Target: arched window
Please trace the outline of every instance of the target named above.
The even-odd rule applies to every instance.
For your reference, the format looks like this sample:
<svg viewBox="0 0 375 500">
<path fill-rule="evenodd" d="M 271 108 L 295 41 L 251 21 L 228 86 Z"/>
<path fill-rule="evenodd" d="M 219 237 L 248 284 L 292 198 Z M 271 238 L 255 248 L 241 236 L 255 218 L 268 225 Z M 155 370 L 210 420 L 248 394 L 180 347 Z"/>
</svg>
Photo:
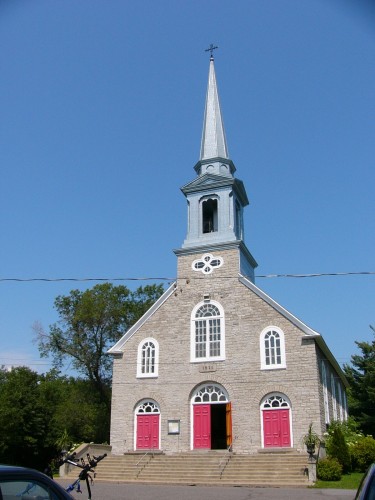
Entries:
<svg viewBox="0 0 375 500">
<path fill-rule="evenodd" d="M 191 323 L 191 361 L 212 361 L 225 359 L 224 316 L 222 307 L 217 303 L 213 301 L 207 301 L 196 306 L 192 312 Z"/>
<path fill-rule="evenodd" d="M 290 408 L 290 403 L 284 395 L 278 394 L 274 394 L 270 395 L 264 399 L 261 405 L 261 409 L 285 408 Z"/>
<path fill-rule="evenodd" d="M 210 233 L 218 231 L 218 199 L 214 197 L 209 198 L 202 201 L 202 233 Z"/>
<path fill-rule="evenodd" d="M 137 377 L 158 377 L 158 364 L 159 346 L 156 340 L 151 338 L 147 338 L 140 343 L 138 347 L 137 372 Z"/>
<path fill-rule="evenodd" d="M 195 393 L 192 400 L 193 404 L 202 403 L 202 404 L 209 403 L 225 403 L 229 401 L 228 395 L 224 388 L 223 388 L 217 384 L 205 384 L 207 385 L 200 386 Z"/>
<path fill-rule="evenodd" d="M 271 326 L 262 331 L 260 338 L 261 367 L 261 369 L 271 369 L 286 368 L 285 350 L 284 333 L 279 327 Z"/>
<path fill-rule="evenodd" d="M 136 410 L 136 414 L 139 415 L 151 413 L 156 414 L 160 414 L 160 410 L 159 406 L 155 401 L 151 400 L 144 400 L 137 406 Z"/>
</svg>

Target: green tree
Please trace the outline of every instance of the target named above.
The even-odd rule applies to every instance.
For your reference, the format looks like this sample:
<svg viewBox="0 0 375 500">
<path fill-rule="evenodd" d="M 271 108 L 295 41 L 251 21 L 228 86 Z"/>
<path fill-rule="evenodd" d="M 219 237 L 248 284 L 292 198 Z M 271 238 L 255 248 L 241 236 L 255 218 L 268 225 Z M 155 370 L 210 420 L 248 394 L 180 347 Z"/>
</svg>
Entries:
<svg viewBox="0 0 375 500">
<path fill-rule="evenodd" d="M 100 401 L 98 393 L 92 390 L 91 383 L 86 380 L 70 378 L 65 379 L 62 385 L 60 396 L 55 405 L 55 410 L 51 420 L 51 440 L 55 444 L 59 443 L 64 433 L 69 446 L 85 442 L 92 442 L 101 443 L 109 441 L 109 412 L 105 403 Z"/>
<path fill-rule="evenodd" d="M 48 410 L 43 405 L 39 397 L 39 375 L 26 367 L 18 367 L 9 371 L 1 370 L 0 379 L 0 462 L 5 463 L 32 466 L 36 468 L 42 467 L 48 463 L 47 457 L 51 451 L 46 449 L 45 437 L 47 433 L 49 417 Z"/>
<path fill-rule="evenodd" d="M 90 381 L 62 376 L 56 370 L 52 370 L 46 374 L 41 375 L 25 367 L 18 367 L 8 371 L 0 368 L 0 463 L 5 463 L 28 466 L 43 470 L 61 451 L 62 436 L 66 436 L 65 440 L 69 445 L 85 442 L 103 442 L 108 441 L 109 428 L 109 414 L 107 406 L 99 400 L 98 392 L 93 391 Z"/>
<path fill-rule="evenodd" d="M 51 326 L 47 335 L 40 326 L 34 327 L 36 334 L 40 352 L 42 357 L 51 356 L 55 367 L 60 369 L 65 360 L 70 360 L 75 370 L 83 375 L 92 385 L 99 397 L 99 402 L 110 406 L 110 382 L 112 361 L 106 352 L 149 308 L 160 296 L 164 290 L 162 285 L 151 285 L 140 287 L 136 291 L 131 291 L 125 286 L 115 286 L 108 283 L 97 285 L 85 291 L 73 290 L 66 296 L 57 296 L 54 304 L 59 316 L 59 321 Z"/>
<path fill-rule="evenodd" d="M 365 433 L 375 437 L 375 339 L 371 342 L 356 342 L 362 354 L 351 355 L 351 365 L 344 365 L 344 371 L 349 382 L 350 386 L 348 402 L 349 402 L 349 411 L 359 424 L 361 429 Z M 375 328 L 370 326 L 370 327 L 375 335 Z"/>
</svg>

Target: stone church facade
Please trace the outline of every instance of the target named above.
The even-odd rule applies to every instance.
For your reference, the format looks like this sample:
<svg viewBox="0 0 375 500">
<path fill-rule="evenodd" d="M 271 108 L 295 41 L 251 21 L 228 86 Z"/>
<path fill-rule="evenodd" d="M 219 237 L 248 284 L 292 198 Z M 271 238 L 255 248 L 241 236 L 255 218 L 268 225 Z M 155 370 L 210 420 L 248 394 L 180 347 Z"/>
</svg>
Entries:
<svg viewBox="0 0 375 500">
<path fill-rule="evenodd" d="M 243 218 L 248 199 L 243 183 L 234 176 L 236 169 L 229 157 L 218 95 L 213 57 L 211 55 L 200 158 L 195 166 L 196 178 L 181 189 L 187 200 L 188 210 L 187 236 L 181 247 L 175 251 L 177 258 L 177 279 L 148 311 L 109 351 L 113 358 L 113 388 L 111 422 L 111 443 L 113 455 L 152 449 L 170 453 L 194 450 L 231 449 L 242 453 L 254 453 L 263 448 L 303 448 L 303 437 L 312 421 L 315 432 L 322 435 L 331 421 L 347 419 L 346 382 L 343 372 L 321 336 L 271 298 L 254 284 L 254 273 L 257 263 L 245 245 L 243 231 Z"/>
</svg>

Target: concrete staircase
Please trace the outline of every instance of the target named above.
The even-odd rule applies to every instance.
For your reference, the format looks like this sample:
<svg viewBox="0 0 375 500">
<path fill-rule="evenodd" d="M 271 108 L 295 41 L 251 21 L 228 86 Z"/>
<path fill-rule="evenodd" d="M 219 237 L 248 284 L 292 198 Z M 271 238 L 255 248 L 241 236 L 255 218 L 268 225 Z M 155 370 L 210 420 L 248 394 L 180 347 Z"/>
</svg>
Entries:
<svg viewBox="0 0 375 500">
<path fill-rule="evenodd" d="M 303 487 L 308 485 L 308 479 L 305 471 L 307 464 L 307 454 L 291 450 L 287 452 L 278 451 L 266 453 L 262 452 L 252 455 L 231 454 L 225 451 L 193 452 L 168 455 L 163 454 L 143 455 L 130 453 L 120 456 L 109 456 L 99 463 L 96 469 L 96 480 L 102 482 L 106 481 L 111 482 L 164 484 L 203 485 L 271 486 Z M 70 478 L 77 477 L 77 469 L 70 472 Z"/>
</svg>

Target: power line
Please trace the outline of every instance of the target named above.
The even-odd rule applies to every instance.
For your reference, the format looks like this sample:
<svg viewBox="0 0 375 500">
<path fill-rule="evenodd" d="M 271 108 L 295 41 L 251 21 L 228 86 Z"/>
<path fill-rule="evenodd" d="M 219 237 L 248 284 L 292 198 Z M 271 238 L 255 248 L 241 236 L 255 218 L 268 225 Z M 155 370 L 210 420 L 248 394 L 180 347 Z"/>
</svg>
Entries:
<svg viewBox="0 0 375 500">
<path fill-rule="evenodd" d="M 200 280 L 204 279 L 204 276 L 194 277 L 191 276 L 187 277 L 181 277 L 177 278 L 177 277 L 115 277 L 98 277 L 94 278 L 90 277 L 82 278 L 0 278 L 0 282 L 85 282 L 134 281 L 165 281 L 172 282 L 178 279 Z M 356 276 L 375 275 L 375 271 L 362 271 L 360 272 L 343 272 L 296 274 L 273 274 L 257 275 L 254 277 L 262 279 L 285 278 L 310 278 L 323 277 Z M 239 276 L 230 275 L 226 276 L 218 276 L 217 279 L 231 279 L 236 278 Z"/>
</svg>

